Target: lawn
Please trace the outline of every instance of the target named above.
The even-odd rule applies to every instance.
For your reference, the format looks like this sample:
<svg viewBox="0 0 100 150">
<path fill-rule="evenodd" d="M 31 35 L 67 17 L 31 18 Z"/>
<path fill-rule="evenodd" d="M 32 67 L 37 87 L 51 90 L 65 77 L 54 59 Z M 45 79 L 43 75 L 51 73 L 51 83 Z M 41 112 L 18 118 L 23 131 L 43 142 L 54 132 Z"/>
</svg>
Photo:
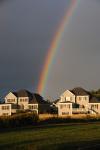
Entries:
<svg viewBox="0 0 100 150">
<path fill-rule="evenodd" d="M 10 150 L 16 150 L 14 149 L 21 150 L 64 150 L 68 149 L 72 150 L 76 149 L 79 150 L 96 149 L 100 150 L 100 144 L 99 146 L 100 140 L 100 123 L 90 123 L 88 124 L 73 124 L 67 125 L 69 124 L 57 125 L 52 125 L 44 127 L 31 127 L 19 129 L 13 129 L 9 131 L 4 131 L 0 132 L 0 149 L 5 150 L 5 149 Z"/>
</svg>

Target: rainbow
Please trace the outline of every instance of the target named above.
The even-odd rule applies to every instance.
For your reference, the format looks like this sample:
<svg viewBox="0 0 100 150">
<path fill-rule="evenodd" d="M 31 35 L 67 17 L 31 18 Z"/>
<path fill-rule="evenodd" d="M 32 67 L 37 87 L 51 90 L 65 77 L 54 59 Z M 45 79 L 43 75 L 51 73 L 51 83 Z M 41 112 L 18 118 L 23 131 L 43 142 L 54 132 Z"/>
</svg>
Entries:
<svg viewBox="0 0 100 150">
<path fill-rule="evenodd" d="M 69 8 L 68 8 L 66 13 L 61 22 L 56 33 L 55 34 L 53 39 L 51 43 L 51 45 L 47 52 L 46 58 L 44 64 L 41 75 L 40 74 L 39 84 L 38 82 L 37 92 L 43 94 L 43 93 L 45 89 L 45 88 L 48 78 L 51 66 L 52 66 L 52 63 L 57 51 L 59 44 L 60 41 L 65 29 L 69 22 L 72 15 L 73 15 L 79 0 L 71 0 L 71 2 Z"/>
</svg>

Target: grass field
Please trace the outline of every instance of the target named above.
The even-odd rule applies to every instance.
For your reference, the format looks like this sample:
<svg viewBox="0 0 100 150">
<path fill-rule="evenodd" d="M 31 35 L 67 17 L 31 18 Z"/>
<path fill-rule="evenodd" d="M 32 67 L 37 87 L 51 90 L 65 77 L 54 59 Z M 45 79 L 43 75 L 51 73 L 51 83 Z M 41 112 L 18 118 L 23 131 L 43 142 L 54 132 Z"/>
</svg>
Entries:
<svg viewBox="0 0 100 150">
<path fill-rule="evenodd" d="M 11 150 L 9 149 L 13 150 L 17 149 L 18 150 L 64 150 L 68 149 L 72 150 L 76 149 L 79 150 L 96 149 L 100 149 L 100 123 L 92 123 L 90 124 L 70 124 L 52 125 L 36 127 L 32 127 L 17 129 L 6 131 L 1 131 L 0 134 L 0 149 L 4 150 L 6 149 Z"/>
</svg>

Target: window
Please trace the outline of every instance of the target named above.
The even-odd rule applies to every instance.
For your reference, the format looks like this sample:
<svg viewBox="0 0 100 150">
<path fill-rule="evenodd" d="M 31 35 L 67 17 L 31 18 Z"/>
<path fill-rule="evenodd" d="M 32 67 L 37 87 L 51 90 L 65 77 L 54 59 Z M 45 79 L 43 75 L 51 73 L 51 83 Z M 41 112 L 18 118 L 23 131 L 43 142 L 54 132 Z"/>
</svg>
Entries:
<svg viewBox="0 0 100 150">
<path fill-rule="evenodd" d="M 61 104 L 60 107 L 60 109 L 67 108 L 71 109 L 70 108 L 70 104 Z"/>
<path fill-rule="evenodd" d="M 38 109 L 38 106 L 36 105 L 29 105 L 29 109 Z"/>
<path fill-rule="evenodd" d="M 15 99 L 7 99 L 7 102 L 12 103 L 10 102 L 15 102 Z"/>
<path fill-rule="evenodd" d="M 94 105 L 91 105 L 91 109 L 98 109 L 98 104 Z"/>
<path fill-rule="evenodd" d="M 22 99 L 20 99 L 20 102 L 22 102 Z"/>
<path fill-rule="evenodd" d="M 9 108 L 9 106 L 2 106 L 2 110 L 8 110 Z"/>
<path fill-rule="evenodd" d="M 67 107 L 68 108 L 70 109 L 70 104 L 68 104 Z"/>
<path fill-rule="evenodd" d="M 26 98 L 25 101 L 26 102 L 29 100 Z"/>
<path fill-rule="evenodd" d="M 81 100 L 81 97 L 79 97 L 79 100 Z"/>
<path fill-rule="evenodd" d="M 98 105 L 95 105 L 95 109 L 98 109 Z"/>
<path fill-rule="evenodd" d="M 62 115 L 69 115 L 69 112 L 62 112 Z"/>
<path fill-rule="evenodd" d="M 6 113 L 1 114 L 4 116 L 8 116 L 10 114 Z"/>
<path fill-rule="evenodd" d="M 28 99 L 20 99 L 20 102 L 28 102 Z"/>
<path fill-rule="evenodd" d="M 60 109 L 65 108 L 67 106 L 65 104 L 61 104 L 60 107 Z"/>
<path fill-rule="evenodd" d="M 94 105 L 91 105 L 91 109 L 95 108 L 94 107 Z"/>
</svg>

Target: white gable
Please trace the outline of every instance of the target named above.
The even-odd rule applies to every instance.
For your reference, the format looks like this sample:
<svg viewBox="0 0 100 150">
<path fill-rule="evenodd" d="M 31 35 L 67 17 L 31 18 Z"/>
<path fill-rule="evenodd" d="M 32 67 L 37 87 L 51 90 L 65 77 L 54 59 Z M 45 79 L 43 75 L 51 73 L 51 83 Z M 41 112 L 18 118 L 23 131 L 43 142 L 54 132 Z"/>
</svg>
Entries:
<svg viewBox="0 0 100 150">
<path fill-rule="evenodd" d="M 66 97 L 75 96 L 70 90 L 66 90 L 60 97 L 65 97 L 68 96 Z"/>
<path fill-rule="evenodd" d="M 71 91 L 67 90 L 60 96 L 60 102 L 70 101 L 71 102 L 75 102 L 75 96 Z"/>
<path fill-rule="evenodd" d="M 10 93 L 6 95 L 5 99 L 14 99 L 12 98 L 16 99 L 17 98 L 11 91 Z"/>
</svg>

